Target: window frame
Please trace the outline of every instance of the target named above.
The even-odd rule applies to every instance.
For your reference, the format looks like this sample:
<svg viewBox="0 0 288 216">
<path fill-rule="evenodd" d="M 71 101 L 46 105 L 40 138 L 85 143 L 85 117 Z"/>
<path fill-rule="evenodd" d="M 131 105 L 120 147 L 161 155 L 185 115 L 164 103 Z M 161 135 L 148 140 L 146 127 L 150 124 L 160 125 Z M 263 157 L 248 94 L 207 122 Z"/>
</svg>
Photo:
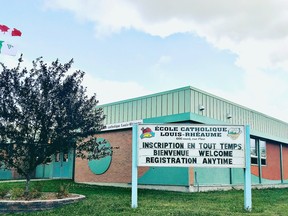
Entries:
<svg viewBox="0 0 288 216">
<path fill-rule="evenodd" d="M 251 165 L 259 165 L 259 160 L 261 164 L 261 166 L 266 166 L 267 164 L 267 144 L 266 140 L 259 138 L 255 137 L 251 137 L 250 140 L 250 151 Z M 262 152 L 264 152 L 263 156 L 262 153 Z M 251 150 L 254 149 L 253 151 Z"/>
</svg>

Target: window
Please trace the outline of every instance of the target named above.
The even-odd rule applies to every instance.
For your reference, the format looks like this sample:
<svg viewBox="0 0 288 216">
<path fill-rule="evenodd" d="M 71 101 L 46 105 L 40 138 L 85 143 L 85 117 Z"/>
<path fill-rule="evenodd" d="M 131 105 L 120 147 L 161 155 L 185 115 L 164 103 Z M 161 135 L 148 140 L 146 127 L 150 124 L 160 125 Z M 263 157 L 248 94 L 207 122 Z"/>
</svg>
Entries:
<svg viewBox="0 0 288 216">
<path fill-rule="evenodd" d="M 261 162 L 261 165 L 266 165 L 266 142 L 264 140 L 254 139 L 256 138 L 251 138 L 250 141 L 250 146 L 251 160 L 251 164 L 257 165 L 258 163 L 258 158 L 260 158 Z M 259 157 L 258 156 L 259 154 Z"/>
<path fill-rule="evenodd" d="M 45 162 L 44 160 L 43 164 L 50 164 L 52 161 L 51 156 L 47 156 L 49 157 L 46 157 Z"/>
<path fill-rule="evenodd" d="M 60 162 L 60 152 L 57 152 L 55 155 L 55 162 Z"/>
<path fill-rule="evenodd" d="M 261 161 L 261 165 L 266 165 L 266 142 L 262 140 L 259 140 L 260 154 Z"/>
<path fill-rule="evenodd" d="M 256 144 L 256 140 L 254 139 L 250 139 L 250 148 L 251 160 L 251 164 L 258 164 L 257 149 Z"/>
<path fill-rule="evenodd" d="M 63 162 L 68 162 L 69 159 L 69 155 L 67 151 L 66 151 L 64 152 L 63 153 Z"/>
</svg>

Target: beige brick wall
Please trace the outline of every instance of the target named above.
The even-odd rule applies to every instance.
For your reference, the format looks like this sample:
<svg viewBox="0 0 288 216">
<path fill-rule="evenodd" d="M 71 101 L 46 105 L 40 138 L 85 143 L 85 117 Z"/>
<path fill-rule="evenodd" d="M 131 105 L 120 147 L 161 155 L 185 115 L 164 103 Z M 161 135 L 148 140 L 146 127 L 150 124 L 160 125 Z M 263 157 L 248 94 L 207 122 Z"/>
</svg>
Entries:
<svg viewBox="0 0 288 216">
<path fill-rule="evenodd" d="M 89 168 L 87 160 L 83 160 L 80 158 L 76 158 L 75 169 L 75 182 L 99 182 L 104 183 L 102 182 L 109 183 L 131 183 L 132 155 L 132 130 L 130 129 L 125 130 L 118 130 L 102 133 L 97 135 L 97 137 L 106 139 L 110 143 L 112 147 L 117 148 L 113 150 L 112 160 L 109 169 L 104 173 L 100 175 L 93 174 Z M 149 168 L 138 168 L 138 176 L 142 176 Z"/>
</svg>

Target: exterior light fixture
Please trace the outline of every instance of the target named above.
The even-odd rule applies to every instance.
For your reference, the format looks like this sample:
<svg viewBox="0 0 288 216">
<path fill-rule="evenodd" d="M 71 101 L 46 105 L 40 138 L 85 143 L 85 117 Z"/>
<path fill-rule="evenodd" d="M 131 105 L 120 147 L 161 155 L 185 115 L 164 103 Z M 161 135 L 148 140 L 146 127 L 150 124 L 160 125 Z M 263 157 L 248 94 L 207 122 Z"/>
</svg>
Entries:
<svg viewBox="0 0 288 216">
<path fill-rule="evenodd" d="M 228 113 L 226 117 L 228 118 L 226 119 L 231 119 L 232 117 L 232 115 Z"/>
<path fill-rule="evenodd" d="M 205 110 L 205 107 L 203 105 L 199 105 L 199 110 L 201 111 Z"/>
</svg>

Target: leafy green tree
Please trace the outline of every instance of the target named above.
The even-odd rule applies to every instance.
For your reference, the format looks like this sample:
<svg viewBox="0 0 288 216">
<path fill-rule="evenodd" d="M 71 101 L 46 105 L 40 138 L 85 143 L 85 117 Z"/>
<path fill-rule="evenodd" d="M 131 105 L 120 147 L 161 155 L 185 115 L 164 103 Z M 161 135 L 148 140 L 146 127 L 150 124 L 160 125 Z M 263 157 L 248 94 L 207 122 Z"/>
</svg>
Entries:
<svg viewBox="0 0 288 216">
<path fill-rule="evenodd" d="M 29 183 L 34 171 L 38 165 L 46 162 L 46 159 L 57 152 L 64 151 L 76 146 L 78 148 L 77 155 L 83 158 L 88 157 L 82 151 L 93 148 L 88 146 L 94 142 L 83 142 L 84 139 L 94 134 L 103 128 L 102 122 L 104 118 L 102 109 L 96 109 L 97 102 L 96 95 L 89 97 L 86 94 L 86 88 L 82 86 L 84 72 L 79 70 L 72 73 L 70 71 L 73 60 L 69 61 L 68 63 L 62 64 L 57 60 L 53 62 L 49 66 L 40 58 L 35 60 L 31 69 L 21 68 L 22 58 L 21 55 L 17 67 L 9 69 L 1 62 L 2 70 L 0 73 L 0 161 L 7 168 L 13 168 L 22 176 L 26 178 L 26 188 L 25 192 L 29 194 Z"/>
</svg>

